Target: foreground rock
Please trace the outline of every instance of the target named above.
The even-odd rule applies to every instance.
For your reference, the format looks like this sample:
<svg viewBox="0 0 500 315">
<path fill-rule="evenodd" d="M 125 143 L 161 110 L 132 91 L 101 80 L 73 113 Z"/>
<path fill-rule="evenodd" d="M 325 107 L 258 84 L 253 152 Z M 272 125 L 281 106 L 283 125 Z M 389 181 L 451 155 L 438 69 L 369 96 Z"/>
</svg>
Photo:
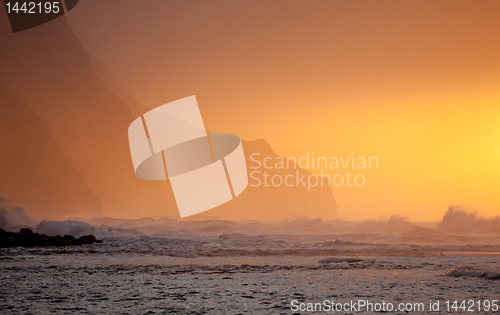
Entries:
<svg viewBox="0 0 500 315">
<path fill-rule="evenodd" d="M 20 246 L 24 247 L 49 246 L 73 246 L 87 244 L 102 243 L 102 241 L 97 239 L 92 235 L 88 235 L 77 238 L 71 235 L 59 236 L 61 235 L 53 236 L 48 236 L 44 234 L 35 233 L 30 229 L 26 228 L 22 228 L 19 233 L 7 232 L 3 229 L 0 229 L 0 248 L 15 247 Z"/>
</svg>

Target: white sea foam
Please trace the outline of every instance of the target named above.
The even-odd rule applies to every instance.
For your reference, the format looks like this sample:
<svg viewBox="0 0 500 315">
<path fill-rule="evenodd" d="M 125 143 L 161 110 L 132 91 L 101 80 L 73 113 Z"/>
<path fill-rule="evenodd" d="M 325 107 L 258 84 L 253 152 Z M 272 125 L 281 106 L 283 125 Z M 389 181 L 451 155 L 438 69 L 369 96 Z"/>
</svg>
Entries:
<svg viewBox="0 0 500 315">
<path fill-rule="evenodd" d="M 18 231 L 22 227 L 32 227 L 35 223 L 26 212 L 24 208 L 20 206 L 11 206 L 9 201 L 4 197 L 0 195 L 0 227 L 10 231 Z"/>
<path fill-rule="evenodd" d="M 496 233 L 500 233 L 500 217 L 484 218 L 479 217 L 477 211 L 473 211 L 459 206 L 450 206 L 439 225 L 438 223 L 437 229 L 444 232 L 452 234 L 473 234 Z"/>
<path fill-rule="evenodd" d="M 134 229 L 123 229 L 118 227 L 100 226 L 95 226 L 84 222 L 72 221 L 41 221 L 36 230 L 37 233 L 44 234 L 51 236 L 60 235 L 70 235 L 78 237 L 91 234 L 100 239 L 108 240 L 111 239 L 117 239 L 125 237 L 138 236 L 143 234 Z"/>
<path fill-rule="evenodd" d="M 500 279 L 500 272 L 498 271 L 482 270 L 468 266 L 458 266 L 448 270 L 445 274 L 446 276 L 457 277 L 471 277 L 488 279 L 492 280 L 496 280 Z"/>
</svg>

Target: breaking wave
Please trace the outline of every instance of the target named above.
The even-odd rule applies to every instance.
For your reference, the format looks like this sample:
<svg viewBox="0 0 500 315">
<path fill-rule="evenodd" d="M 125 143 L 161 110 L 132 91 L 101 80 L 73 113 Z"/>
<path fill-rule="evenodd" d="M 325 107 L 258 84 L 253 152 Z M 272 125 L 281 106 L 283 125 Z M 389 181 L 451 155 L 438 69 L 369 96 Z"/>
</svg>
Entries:
<svg viewBox="0 0 500 315">
<path fill-rule="evenodd" d="M 20 206 L 11 206 L 9 200 L 4 197 L 0 194 L 0 228 L 3 228 L 7 230 L 18 230 L 24 227 L 31 227 L 35 225 L 34 221 L 31 219 L 24 208 Z"/>
<path fill-rule="evenodd" d="M 436 229 L 447 233 L 454 234 L 500 233 L 500 217 L 488 218 L 480 218 L 476 211 L 470 211 L 459 206 L 450 206 L 448 210 L 439 224 Z"/>
<path fill-rule="evenodd" d="M 467 266 L 458 266 L 448 270 L 445 274 L 446 276 L 455 277 L 465 277 L 482 278 L 492 280 L 500 280 L 500 272 L 496 271 L 483 271 Z"/>
</svg>

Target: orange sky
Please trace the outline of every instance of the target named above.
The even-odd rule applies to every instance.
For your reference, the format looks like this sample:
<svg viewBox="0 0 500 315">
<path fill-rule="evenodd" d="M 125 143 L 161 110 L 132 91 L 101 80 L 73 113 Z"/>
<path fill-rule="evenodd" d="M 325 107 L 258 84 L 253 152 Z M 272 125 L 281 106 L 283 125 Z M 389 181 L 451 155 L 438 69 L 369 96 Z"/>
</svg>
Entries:
<svg viewBox="0 0 500 315">
<path fill-rule="evenodd" d="M 107 63 L 121 88 L 147 106 L 152 108 L 176 99 L 196 94 L 207 130 L 235 133 L 244 139 L 266 138 L 278 155 L 300 157 L 308 151 L 320 156 L 373 156 L 379 157 L 379 170 L 363 171 L 367 184 L 361 188 L 332 188 L 339 208 L 339 218 L 354 220 L 374 219 L 399 213 L 417 221 L 439 221 L 449 205 L 459 204 L 480 210 L 484 215 L 500 215 L 500 18 L 500 2 L 496 1 L 241 1 L 156 1 L 86 0 L 66 16 L 87 52 L 97 56 Z"/>
</svg>

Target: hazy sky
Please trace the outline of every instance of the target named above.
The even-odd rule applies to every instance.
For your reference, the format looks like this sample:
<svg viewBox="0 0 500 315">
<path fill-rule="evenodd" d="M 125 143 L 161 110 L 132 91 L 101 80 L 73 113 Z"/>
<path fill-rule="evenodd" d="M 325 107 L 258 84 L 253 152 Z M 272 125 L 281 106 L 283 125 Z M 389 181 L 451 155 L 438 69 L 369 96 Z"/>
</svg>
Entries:
<svg viewBox="0 0 500 315">
<path fill-rule="evenodd" d="M 486 215 L 500 215 L 500 2 L 496 1 L 237 1 L 162 1 L 85 0 L 66 16 L 86 51 L 97 56 L 107 63 L 121 88 L 151 109 L 172 100 L 196 94 L 207 130 L 234 133 L 245 139 L 266 138 L 278 155 L 300 157 L 308 153 L 327 157 L 376 156 L 379 161 L 379 170 L 350 170 L 354 174 L 362 174 L 367 179 L 364 187 L 333 187 L 341 218 L 353 220 L 373 219 L 394 214 L 402 214 L 416 221 L 440 220 L 449 205 L 458 204 L 477 209 Z M 325 175 L 345 174 L 346 170 L 324 170 Z"/>
</svg>

